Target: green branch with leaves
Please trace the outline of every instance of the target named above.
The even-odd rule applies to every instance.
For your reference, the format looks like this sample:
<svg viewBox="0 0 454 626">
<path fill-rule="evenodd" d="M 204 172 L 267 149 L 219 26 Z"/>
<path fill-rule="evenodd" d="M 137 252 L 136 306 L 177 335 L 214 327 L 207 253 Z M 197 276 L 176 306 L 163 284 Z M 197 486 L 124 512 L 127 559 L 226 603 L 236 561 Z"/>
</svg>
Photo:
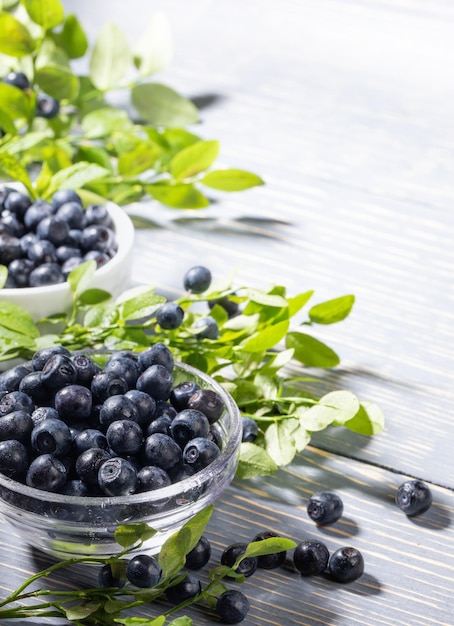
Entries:
<svg viewBox="0 0 454 626">
<path fill-rule="evenodd" d="M 260 176 L 242 169 L 213 167 L 220 153 L 219 141 L 205 139 L 187 129 L 199 123 L 199 112 L 194 103 L 166 85 L 151 80 L 151 76 L 165 68 L 171 57 L 172 42 L 169 24 L 163 14 L 154 14 L 137 44 L 132 48 L 120 28 L 114 24 L 106 24 L 99 33 L 94 45 L 90 48 L 83 26 L 74 14 L 65 15 L 61 0 L 1 0 L 0 10 L 0 78 L 11 72 L 22 72 L 30 83 L 26 89 L 0 80 L 0 173 L 5 179 L 23 182 L 33 197 L 49 197 L 53 191 L 49 181 L 62 170 L 75 166 L 84 176 L 85 197 L 93 201 L 108 199 L 121 205 L 148 198 L 176 209 L 201 209 L 211 204 L 207 193 L 240 191 L 264 184 Z M 50 118 L 44 117 L 37 112 L 37 99 L 42 92 L 58 103 L 58 112 Z M 86 59 L 88 75 L 77 75 L 73 69 L 75 59 Z M 108 96 L 120 93 L 125 107 L 111 105 Z M 32 187 L 27 187 L 26 180 L 30 174 L 36 181 Z"/>
</svg>

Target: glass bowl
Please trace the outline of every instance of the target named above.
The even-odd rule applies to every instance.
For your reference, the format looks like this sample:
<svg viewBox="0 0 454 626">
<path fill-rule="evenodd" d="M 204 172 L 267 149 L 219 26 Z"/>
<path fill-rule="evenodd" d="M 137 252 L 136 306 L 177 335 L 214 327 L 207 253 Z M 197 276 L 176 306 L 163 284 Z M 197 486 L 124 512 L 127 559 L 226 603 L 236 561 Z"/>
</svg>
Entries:
<svg viewBox="0 0 454 626">
<path fill-rule="evenodd" d="M 115 297 L 121 294 L 126 288 L 130 286 L 133 256 L 134 236 L 134 227 L 130 218 L 122 208 L 111 202 L 107 202 L 106 207 L 113 221 L 115 234 L 118 246 L 118 250 L 111 260 L 95 272 L 89 288 L 101 288 L 110 293 Z M 35 322 L 52 315 L 69 311 L 72 304 L 73 297 L 68 282 L 39 287 L 17 288 L 8 288 L 0 289 L 0 300 L 6 300 L 22 307 L 28 311 Z"/>
<path fill-rule="evenodd" d="M 237 406 L 229 394 L 212 378 L 191 366 L 181 363 L 175 363 L 173 375 L 175 385 L 188 380 L 196 382 L 200 387 L 216 391 L 221 397 L 225 406 L 222 416 L 214 425 L 221 442 L 221 453 L 210 465 L 189 477 L 163 488 L 126 496 L 94 496 L 88 497 L 63 495 L 32 488 L 0 474 L 0 513 L 11 524 L 22 539 L 35 548 L 60 559 L 82 556 L 94 556 L 107 557 L 117 553 L 120 548 L 114 539 L 114 531 L 118 525 L 130 523 L 145 522 L 158 532 L 142 546 L 141 551 L 157 553 L 166 539 L 199 511 L 216 500 L 230 484 L 236 472 L 242 431 L 241 417 Z"/>
</svg>

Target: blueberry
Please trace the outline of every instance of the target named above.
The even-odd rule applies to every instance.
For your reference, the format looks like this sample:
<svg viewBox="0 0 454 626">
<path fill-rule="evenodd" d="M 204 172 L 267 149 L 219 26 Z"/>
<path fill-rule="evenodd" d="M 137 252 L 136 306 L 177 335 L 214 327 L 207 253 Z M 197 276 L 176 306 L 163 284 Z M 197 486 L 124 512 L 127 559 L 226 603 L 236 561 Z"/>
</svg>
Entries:
<svg viewBox="0 0 454 626">
<path fill-rule="evenodd" d="M 43 200 L 37 200 L 30 205 L 25 212 L 23 220 L 26 228 L 30 231 L 34 232 L 42 219 L 52 214 L 52 209 L 50 204 Z"/>
<path fill-rule="evenodd" d="M 105 588 L 109 588 L 116 587 L 120 588 L 124 585 L 124 581 L 113 573 L 111 563 L 105 563 L 100 569 L 98 575 L 98 583 L 100 587 Z"/>
<path fill-rule="evenodd" d="M 111 458 L 109 452 L 100 448 L 90 448 L 81 453 L 76 459 L 75 468 L 78 477 L 83 481 L 89 485 L 98 485 L 98 471 L 103 462 Z"/>
<path fill-rule="evenodd" d="M 50 241 L 46 240 L 37 240 L 29 245 L 27 252 L 27 257 L 38 266 L 45 263 L 56 263 L 57 259 L 55 246 Z"/>
<path fill-rule="evenodd" d="M 304 576 L 318 575 L 323 573 L 326 569 L 329 559 L 329 551 L 325 544 L 319 541 L 313 540 L 307 540 L 298 544 L 294 550 L 293 561 L 296 569 Z"/>
<path fill-rule="evenodd" d="M 0 234 L 0 264 L 7 266 L 13 261 L 17 259 L 21 258 L 22 254 L 20 239 L 11 235 L 4 234 Z"/>
<path fill-rule="evenodd" d="M 172 330 L 178 328 L 182 324 L 184 317 L 184 311 L 182 307 L 178 304 L 174 302 L 167 302 L 158 309 L 156 316 L 157 322 L 162 329 L 167 330 Z"/>
<path fill-rule="evenodd" d="M 4 186 L 0 186 L 0 213 L 5 207 L 4 205 L 7 198 L 10 194 L 10 193 L 15 192 L 14 188 L 3 185 Z"/>
<path fill-rule="evenodd" d="M 27 449 L 25 445 L 16 439 L 10 439 L 8 440 L 0 441 L 0 472 L 10 478 L 17 480 L 21 480 L 27 471 L 29 464 L 29 457 Z"/>
<path fill-rule="evenodd" d="M 420 480 L 410 480 L 401 484 L 395 495 L 395 501 L 398 507 L 408 516 L 414 516 L 422 514 L 429 509 L 432 503 L 432 494 L 430 489 L 427 484 Z"/>
<path fill-rule="evenodd" d="M 51 394 L 41 379 L 41 372 L 31 372 L 25 376 L 24 376 L 19 385 L 19 390 L 26 394 L 30 397 L 34 404 L 48 404 L 50 401 Z"/>
<path fill-rule="evenodd" d="M 124 394 L 128 391 L 128 386 L 126 381 L 121 377 L 112 372 L 106 372 L 102 371 L 94 376 L 91 382 L 91 391 L 93 396 L 93 400 L 95 404 L 103 403 L 107 398 L 115 395 Z"/>
<path fill-rule="evenodd" d="M 85 497 L 89 495 L 89 490 L 86 484 L 82 481 L 77 479 L 68 480 L 60 491 L 64 495 L 80 497 Z"/>
<path fill-rule="evenodd" d="M 352 547 L 342 547 L 334 552 L 329 559 L 328 566 L 329 572 L 333 579 L 339 582 L 350 582 L 359 578 L 364 573 L 364 560 L 360 551 Z"/>
<path fill-rule="evenodd" d="M 188 478 L 192 476 L 196 473 L 195 469 L 189 465 L 182 462 L 175 465 L 170 468 L 168 468 L 167 472 L 171 479 L 172 483 L 177 483 Z"/>
<path fill-rule="evenodd" d="M 166 400 L 169 398 L 173 383 L 173 375 L 167 370 L 165 366 L 159 364 L 155 364 L 147 368 L 138 378 L 136 386 L 138 390 L 146 392 L 156 400 Z"/>
<path fill-rule="evenodd" d="M 246 416 L 242 416 L 242 441 L 245 442 L 251 442 L 251 443 L 255 441 L 258 435 L 258 426 L 256 421 L 252 418 Z"/>
<path fill-rule="evenodd" d="M 55 212 L 63 205 L 70 202 L 73 203 L 73 202 L 81 206 L 82 206 L 82 201 L 80 197 L 77 192 L 71 189 L 61 189 L 54 193 L 51 200 L 52 208 Z"/>
<path fill-rule="evenodd" d="M 60 267 L 57 263 L 44 263 L 32 270 L 29 276 L 29 281 L 30 287 L 39 287 L 57 284 L 61 283 L 65 281 L 65 277 Z"/>
<path fill-rule="evenodd" d="M 194 335 L 199 339 L 207 339 L 214 340 L 218 339 L 219 335 L 219 328 L 218 324 L 214 318 L 210 316 L 206 316 L 195 321 L 194 328 L 197 329 L 201 329 Z"/>
<path fill-rule="evenodd" d="M 162 575 L 162 570 L 157 560 L 152 556 L 144 554 L 140 554 L 131 558 L 128 562 L 126 569 L 126 575 L 130 583 L 137 587 L 144 588 L 148 588 L 156 586 L 160 582 Z"/>
<path fill-rule="evenodd" d="M 81 205 L 80 202 L 72 201 L 68 201 L 58 206 L 55 214 L 56 218 L 64 220 L 70 229 L 83 229 L 86 224 L 85 214 Z"/>
<path fill-rule="evenodd" d="M 78 457 L 83 452 L 92 448 L 99 448 L 104 450 L 108 450 L 108 444 L 106 436 L 100 430 L 93 428 L 86 428 L 76 433 L 73 438 L 73 448 Z"/>
<path fill-rule="evenodd" d="M 169 398 L 170 401 L 177 411 L 180 411 L 187 408 L 188 402 L 191 397 L 200 387 L 195 381 L 185 381 L 174 386 L 171 391 Z"/>
<path fill-rule="evenodd" d="M 115 238 L 114 232 L 109 228 L 103 225 L 98 224 L 94 225 L 88 226 L 82 230 L 81 241 L 81 249 L 87 252 L 90 251 L 106 252 L 110 250 L 114 244 Z"/>
<path fill-rule="evenodd" d="M 60 419 L 50 418 L 46 418 L 34 427 L 31 433 L 31 443 L 33 448 L 37 453 L 42 454 L 48 453 L 60 458 L 69 452 L 72 443 L 72 439 L 70 430 L 66 423 Z"/>
<path fill-rule="evenodd" d="M 96 374 L 100 373 L 101 369 L 89 356 L 81 354 L 78 354 L 70 356 L 71 360 L 75 366 L 77 375 L 76 378 L 76 383 L 83 386 L 90 387 L 92 379 Z"/>
<path fill-rule="evenodd" d="M 137 410 L 137 420 L 139 424 L 144 425 L 150 423 L 153 419 L 156 413 L 156 401 L 148 394 L 142 391 L 136 389 L 128 390 L 125 395 L 135 406 Z"/>
<path fill-rule="evenodd" d="M 167 472 L 163 469 L 157 466 L 145 465 L 138 472 L 138 488 L 137 490 L 141 492 L 159 489 L 169 486 L 172 482 Z"/>
<path fill-rule="evenodd" d="M 107 441 L 110 447 L 116 454 L 129 456 L 138 453 L 141 448 L 144 438 L 141 426 L 130 419 L 123 419 L 112 422 L 108 427 L 106 433 Z"/>
<path fill-rule="evenodd" d="M 106 253 L 99 251 L 95 250 L 91 250 L 84 254 L 82 258 L 82 262 L 91 261 L 95 261 L 97 268 L 103 267 L 105 265 L 109 262 L 110 258 Z"/>
<path fill-rule="evenodd" d="M 62 265 L 71 259 L 77 259 L 77 263 L 80 264 L 81 262 L 81 253 L 80 249 L 72 246 L 66 245 L 61 245 L 56 248 L 56 257 L 58 262 Z"/>
<path fill-rule="evenodd" d="M 211 555 L 211 544 L 206 536 L 201 536 L 199 540 L 192 550 L 187 553 L 185 560 L 185 568 L 192 570 L 198 570 L 202 568 L 209 562 Z"/>
<path fill-rule="evenodd" d="M 258 567 L 262 569 L 275 569 L 281 566 L 284 562 L 286 558 L 286 551 L 282 551 L 273 553 L 266 555 L 262 555 L 257 557 Z M 255 542 L 278 537 L 278 535 L 271 531 L 264 531 L 259 533 L 254 537 L 253 541 Z"/>
<path fill-rule="evenodd" d="M 343 503 L 340 497 L 335 493 L 327 491 L 323 491 L 312 495 L 309 500 L 307 506 L 307 512 L 310 518 L 319 525 L 327 525 L 335 523 L 343 514 Z"/>
<path fill-rule="evenodd" d="M 187 573 L 184 578 L 175 584 L 166 588 L 165 594 L 167 599 L 170 604 L 175 605 L 198 596 L 201 592 L 202 588 L 200 580 Z"/>
<path fill-rule="evenodd" d="M 189 291 L 195 294 L 200 294 L 207 290 L 210 286 L 212 278 L 210 270 L 203 266 L 196 266 L 189 269 L 184 276 L 183 280 L 184 288 Z"/>
<path fill-rule="evenodd" d="M 46 491 L 57 492 L 63 487 L 67 480 L 67 470 L 63 462 L 50 454 L 42 454 L 34 459 L 30 464 L 26 476 L 26 484 L 30 487 Z"/>
<path fill-rule="evenodd" d="M 197 471 L 199 471 L 207 466 L 219 456 L 220 452 L 219 447 L 211 440 L 201 437 L 196 437 L 188 442 L 184 448 L 183 453 L 183 458 L 184 462 L 192 466 Z"/>
<path fill-rule="evenodd" d="M 135 422 L 138 422 L 138 412 L 136 406 L 129 398 L 122 394 L 119 394 L 108 397 L 104 402 L 100 410 L 99 417 L 100 426 L 106 430 L 108 429 L 109 425 L 118 420 L 127 420 Z"/>
<path fill-rule="evenodd" d="M 19 409 L 20 410 L 13 411 L 0 417 L 0 441 L 11 439 L 15 439 L 26 445 L 28 441 L 33 428 L 33 421 L 29 412 Z"/>
<path fill-rule="evenodd" d="M 229 318 L 231 318 L 237 315 L 239 311 L 239 304 L 227 296 L 225 296 L 218 299 L 208 301 L 208 305 L 211 310 L 215 306 L 219 306 L 223 308 Z"/>
<path fill-rule="evenodd" d="M 182 454 L 181 449 L 177 443 L 168 435 L 161 433 L 154 433 L 146 438 L 144 446 L 144 458 L 147 465 L 152 465 L 160 467 L 165 470 L 167 470 L 173 466 L 179 464 L 182 458 Z"/>
<path fill-rule="evenodd" d="M 146 435 L 148 436 L 154 433 L 163 433 L 170 436 L 170 425 L 172 420 L 169 416 L 164 414 L 165 415 L 161 415 L 150 422 L 147 426 L 146 431 Z"/>
<path fill-rule="evenodd" d="M 156 409 L 155 418 L 162 417 L 167 417 L 171 420 L 177 415 L 177 411 L 168 401 L 162 400 L 156 400 Z"/>
<path fill-rule="evenodd" d="M 225 408 L 224 402 L 221 397 L 216 391 L 209 389 L 198 389 L 191 397 L 188 402 L 188 408 L 199 410 L 206 416 L 210 423 L 212 424 L 219 420 L 223 413 Z"/>
<path fill-rule="evenodd" d="M 36 116 L 41 117 L 48 119 L 51 119 L 57 116 L 60 110 L 60 104 L 57 100 L 46 94 L 41 93 L 37 95 L 36 106 L 36 110 L 35 112 Z"/>
<path fill-rule="evenodd" d="M 5 234 L 9 234 L 20 239 L 26 234 L 26 230 L 23 224 L 14 213 L 4 211 L 1 217 L 0 225 Z"/>
<path fill-rule="evenodd" d="M 34 426 L 36 426 L 43 420 L 48 418 L 59 419 L 59 415 L 57 410 L 53 407 L 47 406 L 39 406 L 32 412 L 31 416 Z"/>
<path fill-rule="evenodd" d="M 33 270 L 35 266 L 33 262 L 26 258 L 21 258 L 13 260 L 9 265 L 8 268 L 8 273 L 14 281 L 16 286 L 20 288 L 28 287 L 29 285 L 31 271 Z"/>
<path fill-rule="evenodd" d="M 104 368 L 104 372 L 112 372 L 124 378 L 128 385 L 129 389 L 133 389 L 135 386 L 138 378 L 141 373 L 138 363 L 133 358 L 113 356 L 107 362 Z"/>
<path fill-rule="evenodd" d="M 227 590 L 222 593 L 217 600 L 216 605 L 216 611 L 221 621 L 227 624 L 237 624 L 244 620 L 249 610 L 250 606 L 249 600 L 247 598 L 241 591 L 235 590 Z"/>
<path fill-rule="evenodd" d="M 65 220 L 54 215 L 46 216 L 37 224 L 36 231 L 37 236 L 42 240 L 47 240 L 57 247 L 65 243 L 69 234 L 69 225 Z"/>
<path fill-rule="evenodd" d="M 194 409 L 184 409 L 183 411 L 179 412 L 170 425 L 170 433 L 174 440 L 183 448 L 190 440 L 197 438 L 205 438 L 208 436 L 210 429 L 210 425 L 208 420 L 204 414 Z"/>
<path fill-rule="evenodd" d="M 77 376 L 76 368 L 70 358 L 64 354 L 59 353 L 51 356 L 46 362 L 41 372 L 41 380 L 51 391 L 56 391 L 67 385 L 70 385 L 75 383 Z"/>
<path fill-rule="evenodd" d="M 32 413 L 35 407 L 33 402 L 31 398 L 26 394 L 20 391 L 12 391 L 3 396 L 0 400 L 0 416 L 5 415 L 14 411 L 22 410 L 30 414 Z"/>
<path fill-rule="evenodd" d="M 29 247 L 33 244 L 37 242 L 39 240 L 37 235 L 35 234 L 37 233 L 28 232 L 20 238 L 20 242 L 22 251 L 24 256 L 27 256 Z"/>
<path fill-rule="evenodd" d="M 2 80 L 3 83 L 11 85 L 20 89 L 25 90 L 30 88 L 30 83 L 27 77 L 23 72 L 10 71 Z"/>
<path fill-rule="evenodd" d="M 54 355 L 59 354 L 69 357 L 71 356 L 69 350 L 63 346 L 58 345 L 40 349 L 35 352 L 32 357 L 31 363 L 34 370 L 42 370 L 47 361 Z"/>
<path fill-rule="evenodd" d="M 102 225 L 111 228 L 112 226 L 112 219 L 105 205 L 92 204 L 86 207 L 85 213 L 86 221 L 87 225 Z"/>
<path fill-rule="evenodd" d="M 83 262 L 83 258 L 80 256 L 72 256 L 66 260 L 62 263 L 61 268 L 62 273 L 66 280 L 71 272 Z"/>
<path fill-rule="evenodd" d="M 63 420 L 69 420 L 80 421 L 85 420 L 90 417 L 92 409 L 92 396 L 90 390 L 82 385 L 74 384 L 70 384 L 63 387 L 56 392 L 54 401 L 56 409 Z"/>
<path fill-rule="evenodd" d="M 98 483 L 103 493 L 109 496 L 123 496 L 135 493 L 138 482 L 137 474 L 135 468 L 128 460 L 121 457 L 112 457 L 101 464 L 98 471 Z"/>
<path fill-rule="evenodd" d="M 142 370 L 146 370 L 150 366 L 158 364 L 164 366 L 172 374 L 174 366 L 174 361 L 172 353 L 166 345 L 162 343 L 156 343 L 139 354 L 138 358 L 139 364 Z"/>
<path fill-rule="evenodd" d="M 19 389 L 19 385 L 21 380 L 30 372 L 30 367 L 26 365 L 19 364 L 4 372 L 0 373 L 0 389 L 7 392 L 16 391 Z"/>
<path fill-rule="evenodd" d="M 244 554 L 247 548 L 247 544 L 241 543 L 234 543 L 226 548 L 221 555 L 221 564 L 229 567 L 233 567 L 235 563 L 242 554 Z M 252 575 L 256 570 L 258 566 L 258 561 L 257 557 L 247 557 L 243 559 L 235 570 L 236 573 L 247 577 Z"/>
</svg>

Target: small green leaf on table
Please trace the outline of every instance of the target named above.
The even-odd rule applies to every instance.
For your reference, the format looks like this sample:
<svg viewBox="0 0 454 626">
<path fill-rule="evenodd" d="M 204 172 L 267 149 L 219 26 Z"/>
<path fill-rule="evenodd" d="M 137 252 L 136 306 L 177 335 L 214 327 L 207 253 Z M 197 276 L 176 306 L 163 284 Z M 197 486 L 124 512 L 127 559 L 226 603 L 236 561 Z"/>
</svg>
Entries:
<svg viewBox="0 0 454 626">
<path fill-rule="evenodd" d="M 313 306 L 309 311 L 309 318 L 313 323 L 322 324 L 329 324 L 336 323 L 345 319 L 350 313 L 355 300 L 355 295 L 345 295 Z"/>
<path fill-rule="evenodd" d="M 344 422 L 344 426 L 354 432 L 364 435 L 371 436 L 382 432 L 384 428 L 384 416 L 382 411 L 375 403 L 368 401 L 362 401 L 358 410 L 354 417 Z"/>
<path fill-rule="evenodd" d="M 253 443 L 243 442 L 240 447 L 240 455 L 239 462 L 236 473 L 236 477 L 242 479 L 247 479 L 259 475 L 265 475 L 274 473 L 278 469 L 277 465 L 265 449 Z"/>
<path fill-rule="evenodd" d="M 229 168 L 231 169 L 222 169 L 209 172 L 199 181 L 204 185 L 213 189 L 229 192 L 240 191 L 265 184 L 261 177 L 253 173 L 239 169 Z"/>
</svg>

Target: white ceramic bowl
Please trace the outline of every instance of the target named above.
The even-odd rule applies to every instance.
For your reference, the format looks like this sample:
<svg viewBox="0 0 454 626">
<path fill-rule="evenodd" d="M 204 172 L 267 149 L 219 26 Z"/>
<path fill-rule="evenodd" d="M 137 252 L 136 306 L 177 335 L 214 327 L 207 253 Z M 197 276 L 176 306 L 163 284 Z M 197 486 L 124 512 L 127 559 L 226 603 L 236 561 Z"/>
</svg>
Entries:
<svg viewBox="0 0 454 626">
<path fill-rule="evenodd" d="M 134 228 L 131 220 L 123 209 L 111 202 L 107 202 L 106 206 L 113 220 L 115 233 L 118 246 L 118 250 L 114 257 L 105 265 L 95 272 L 90 288 L 101 288 L 116 297 L 130 285 L 133 255 L 134 233 Z M 73 295 L 67 282 L 54 285 L 40 287 L 28 288 L 0 289 L 0 300 L 7 300 L 25 308 L 36 322 L 53 314 L 69 311 L 71 307 Z"/>
</svg>

